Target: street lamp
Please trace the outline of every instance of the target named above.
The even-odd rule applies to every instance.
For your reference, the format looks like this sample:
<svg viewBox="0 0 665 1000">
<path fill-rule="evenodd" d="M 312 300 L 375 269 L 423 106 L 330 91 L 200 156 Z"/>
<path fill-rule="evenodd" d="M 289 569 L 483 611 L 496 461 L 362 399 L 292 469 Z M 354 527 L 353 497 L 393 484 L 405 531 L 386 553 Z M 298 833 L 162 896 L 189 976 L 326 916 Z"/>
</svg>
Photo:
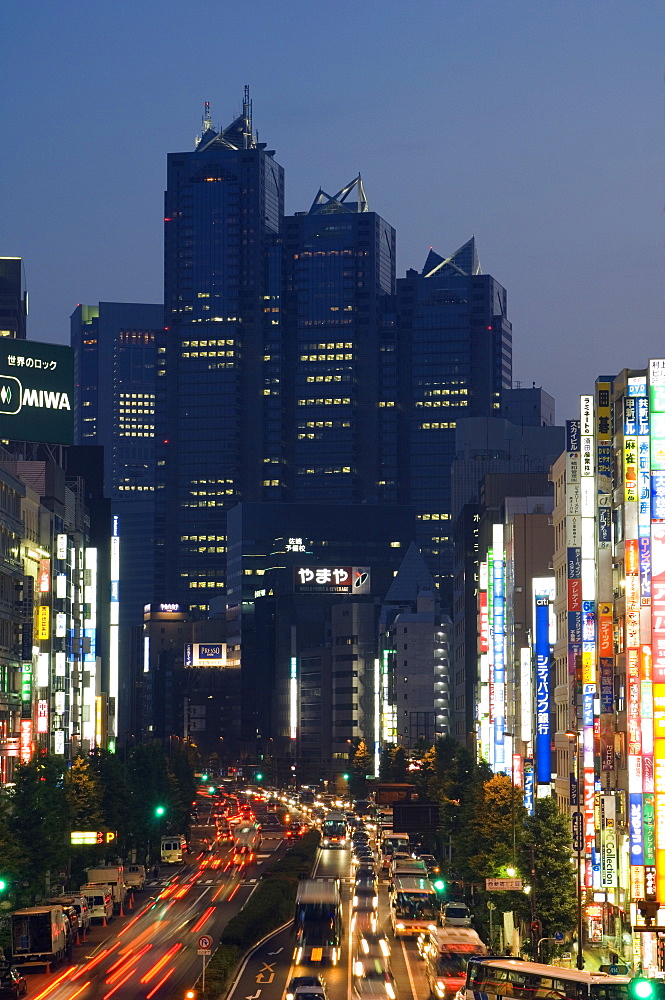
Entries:
<svg viewBox="0 0 665 1000">
<path fill-rule="evenodd" d="M 577 899 L 577 932 L 578 938 L 577 967 L 580 971 L 584 969 L 583 941 L 582 883 L 581 873 L 582 821 L 582 814 L 580 808 L 580 797 L 581 793 L 580 776 L 579 732 L 570 730 L 565 733 L 566 738 L 572 743 L 574 743 L 576 763 L 575 776 L 577 788 L 577 814 L 578 818 L 577 829 L 573 829 L 577 858 L 577 873 L 576 877 Z"/>
</svg>

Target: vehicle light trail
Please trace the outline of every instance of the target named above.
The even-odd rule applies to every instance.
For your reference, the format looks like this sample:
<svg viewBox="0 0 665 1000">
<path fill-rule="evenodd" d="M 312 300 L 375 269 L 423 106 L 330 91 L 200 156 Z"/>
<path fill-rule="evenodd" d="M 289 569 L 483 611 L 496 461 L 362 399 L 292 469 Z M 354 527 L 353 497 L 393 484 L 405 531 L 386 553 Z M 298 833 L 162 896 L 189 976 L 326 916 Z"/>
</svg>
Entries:
<svg viewBox="0 0 665 1000">
<path fill-rule="evenodd" d="M 70 974 L 70 970 L 69 968 L 50 984 L 40 993 L 32 1000 L 41 1000 L 54 990 Z"/>
<path fill-rule="evenodd" d="M 225 890 L 228 887 L 225 885 L 221 885 L 215 894 L 212 898 L 212 900 L 214 903 Z"/>
<path fill-rule="evenodd" d="M 86 964 L 80 967 L 71 977 L 72 980 L 76 979 L 83 974 L 86 973 L 100 962 L 104 957 L 110 953 L 112 949 L 103 949 L 96 957 Z M 40 996 L 33 999 L 36 1000 L 40 1000 Z"/>
<path fill-rule="evenodd" d="M 227 900 L 228 901 L 230 902 L 233 898 L 239 889 L 242 883 L 238 882 L 233 890 L 230 894 Z"/>
<path fill-rule="evenodd" d="M 144 984 L 150 981 L 166 964 L 183 946 L 181 942 L 179 942 L 166 952 L 164 956 L 141 978 L 140 983 Z"/>
<path fill-rule="evenodd" d="M 132 975 L 134 970 L 132 968 L 127 974 L 124 979 L 121 979 L 108 993 L 104 995 L 103 1000 L 107 1000 L 122 986 L 130 979 Z"/>
<path fill-rule="evenodd" d="M 154 904 L 148 904 L 145 908 L 138 913 L 118 932 L 118 936 L 121 936 L 129 929 L 146 913 L 151 909 Z"/>
<path fill-rule="evenodd" d="M 91 985 L 91 981 L 88 981 L 82 985 L 74 994 L 67 998 L 67 1000 L 75 1000 L 87 987 Z"/>
<path fill-rule="evenodd" d="M 157 991 L 175 970 L 176 966 L 173 966 L 166 974 L 157 984 L 146 996 L 146 1000 L 151 1000 L 151 999 Z"/>
<path fill-rule="evenodd" d="M 109 978 L 105 980 L 106 984 L 110 985 L 114 982 L 126 971 L 135 966 L 143 954 L 144 954 L 153 946 L 150 942 L 140 951 L 135 954 L 130 956 L 121 964 L 119 969 Z M 115 963 L 116 967 L 119 963 Z"/>
<path fill-rule="evenodd" d="M 200 930 L 213 912 L 215 911 L 215 907 L 211 906 L 205 910 L 203 914 L 192 928 L 190 932 L 194 933 Z"/>
</svg>

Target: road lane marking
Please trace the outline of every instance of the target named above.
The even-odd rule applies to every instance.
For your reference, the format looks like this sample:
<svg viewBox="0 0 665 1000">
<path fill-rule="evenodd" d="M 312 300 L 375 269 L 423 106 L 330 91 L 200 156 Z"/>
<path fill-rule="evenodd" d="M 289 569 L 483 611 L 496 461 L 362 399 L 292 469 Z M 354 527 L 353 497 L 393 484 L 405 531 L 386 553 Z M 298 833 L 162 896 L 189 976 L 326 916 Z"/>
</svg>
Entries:
<svg viewBox="0 0 665 1000">
<path fill-rule="evenodd" d="M 266 964 L 268 963 L 263 962 L 262 967 L 257 975 L 255 979 L 256 983 L 267 984 L 271 984 L 275 976 L 274 963 Z M 269 978 L 263 978 L 265 974 Z"/>
<path fill-rule="evenodd" d="M 400 941 L 405 960 L 406 967 L 413 1000 L 417 1000 L 416 989 L 407 950 L 405 946 L 405 939 L 401 937 Z"/>
</svg>

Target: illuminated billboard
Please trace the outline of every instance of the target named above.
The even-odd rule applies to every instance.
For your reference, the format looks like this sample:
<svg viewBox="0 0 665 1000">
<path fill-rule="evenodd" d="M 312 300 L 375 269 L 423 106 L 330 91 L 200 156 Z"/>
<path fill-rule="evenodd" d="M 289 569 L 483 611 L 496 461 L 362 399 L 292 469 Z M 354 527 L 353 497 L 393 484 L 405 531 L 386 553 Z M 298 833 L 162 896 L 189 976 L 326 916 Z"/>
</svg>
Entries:
<svg viewBox="0 0 665 1000">
<path fill-rule="evenodd" d="M 311 566 L 299 566 L 294 568 L 294 589 L 296 593 L 367 594 L 371 593 L 370 571 L 369 567 Z"/>
<path fill-rule="evenodd" d="M 225 667 L 227 662 L 226 653 L 226 643 L 186 643 L 184 649 L 184 665 L 187 667 Z"/>
<path fill-rule="evenodd" d="M 67 346 L 5 338 L 0 340 L 0 437 L 12 440 L 55 443 L 67 445 L 73 443 L 74 421 L 74 395 L 73 350 Z"/>
</svg>

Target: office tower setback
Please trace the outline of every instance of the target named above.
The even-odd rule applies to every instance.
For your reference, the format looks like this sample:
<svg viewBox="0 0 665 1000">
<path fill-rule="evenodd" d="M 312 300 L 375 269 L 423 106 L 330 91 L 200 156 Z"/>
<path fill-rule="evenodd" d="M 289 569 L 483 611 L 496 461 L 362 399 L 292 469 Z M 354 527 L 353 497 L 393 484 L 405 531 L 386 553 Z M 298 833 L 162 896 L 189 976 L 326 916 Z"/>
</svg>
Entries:
<svg viewBox="0 0 665 1000">
<path fill-rule="evenodd" d="M 280 250 L 278 238 L 283 212 L 283 172 L 265 143 L 259 143 L 252 128 L 251 105 L 246 87 L 242 112 L 226 130 L 214 131 L 207 104 L 202 136 L 194 151 L 169 154 L 165 212 L 165 283 L 166 363 L 159 398 L 163 418 L 159 428 L 157 519 L 157 597 L 202 610 L 225 585 L 226 511 L 241 500 L 280 499 L 283 490 L 284 408 L 281 381 L 280 296 Z"/>
<path fill-rule="evenodd" d="M 450 608 L 453 566 L 451 486 L 450 468 L 455 455 L 455 427 L 462 417 L 499 415 L 502 393 L 512 385 L 512 328 L 507 316 L 507 292 L 492 276 L 482 273 L 474 237 L 446 259 L 431 250 L 420 274 L 412 269 L 397 284 L 397 318 L 402 355 L 408 358 L 411 381 L 407 406 L 409 445 L 409 501 L 415 506 L 418 522 L 418 543 L 440 589 L 444 608 Z"/>
</svg>

